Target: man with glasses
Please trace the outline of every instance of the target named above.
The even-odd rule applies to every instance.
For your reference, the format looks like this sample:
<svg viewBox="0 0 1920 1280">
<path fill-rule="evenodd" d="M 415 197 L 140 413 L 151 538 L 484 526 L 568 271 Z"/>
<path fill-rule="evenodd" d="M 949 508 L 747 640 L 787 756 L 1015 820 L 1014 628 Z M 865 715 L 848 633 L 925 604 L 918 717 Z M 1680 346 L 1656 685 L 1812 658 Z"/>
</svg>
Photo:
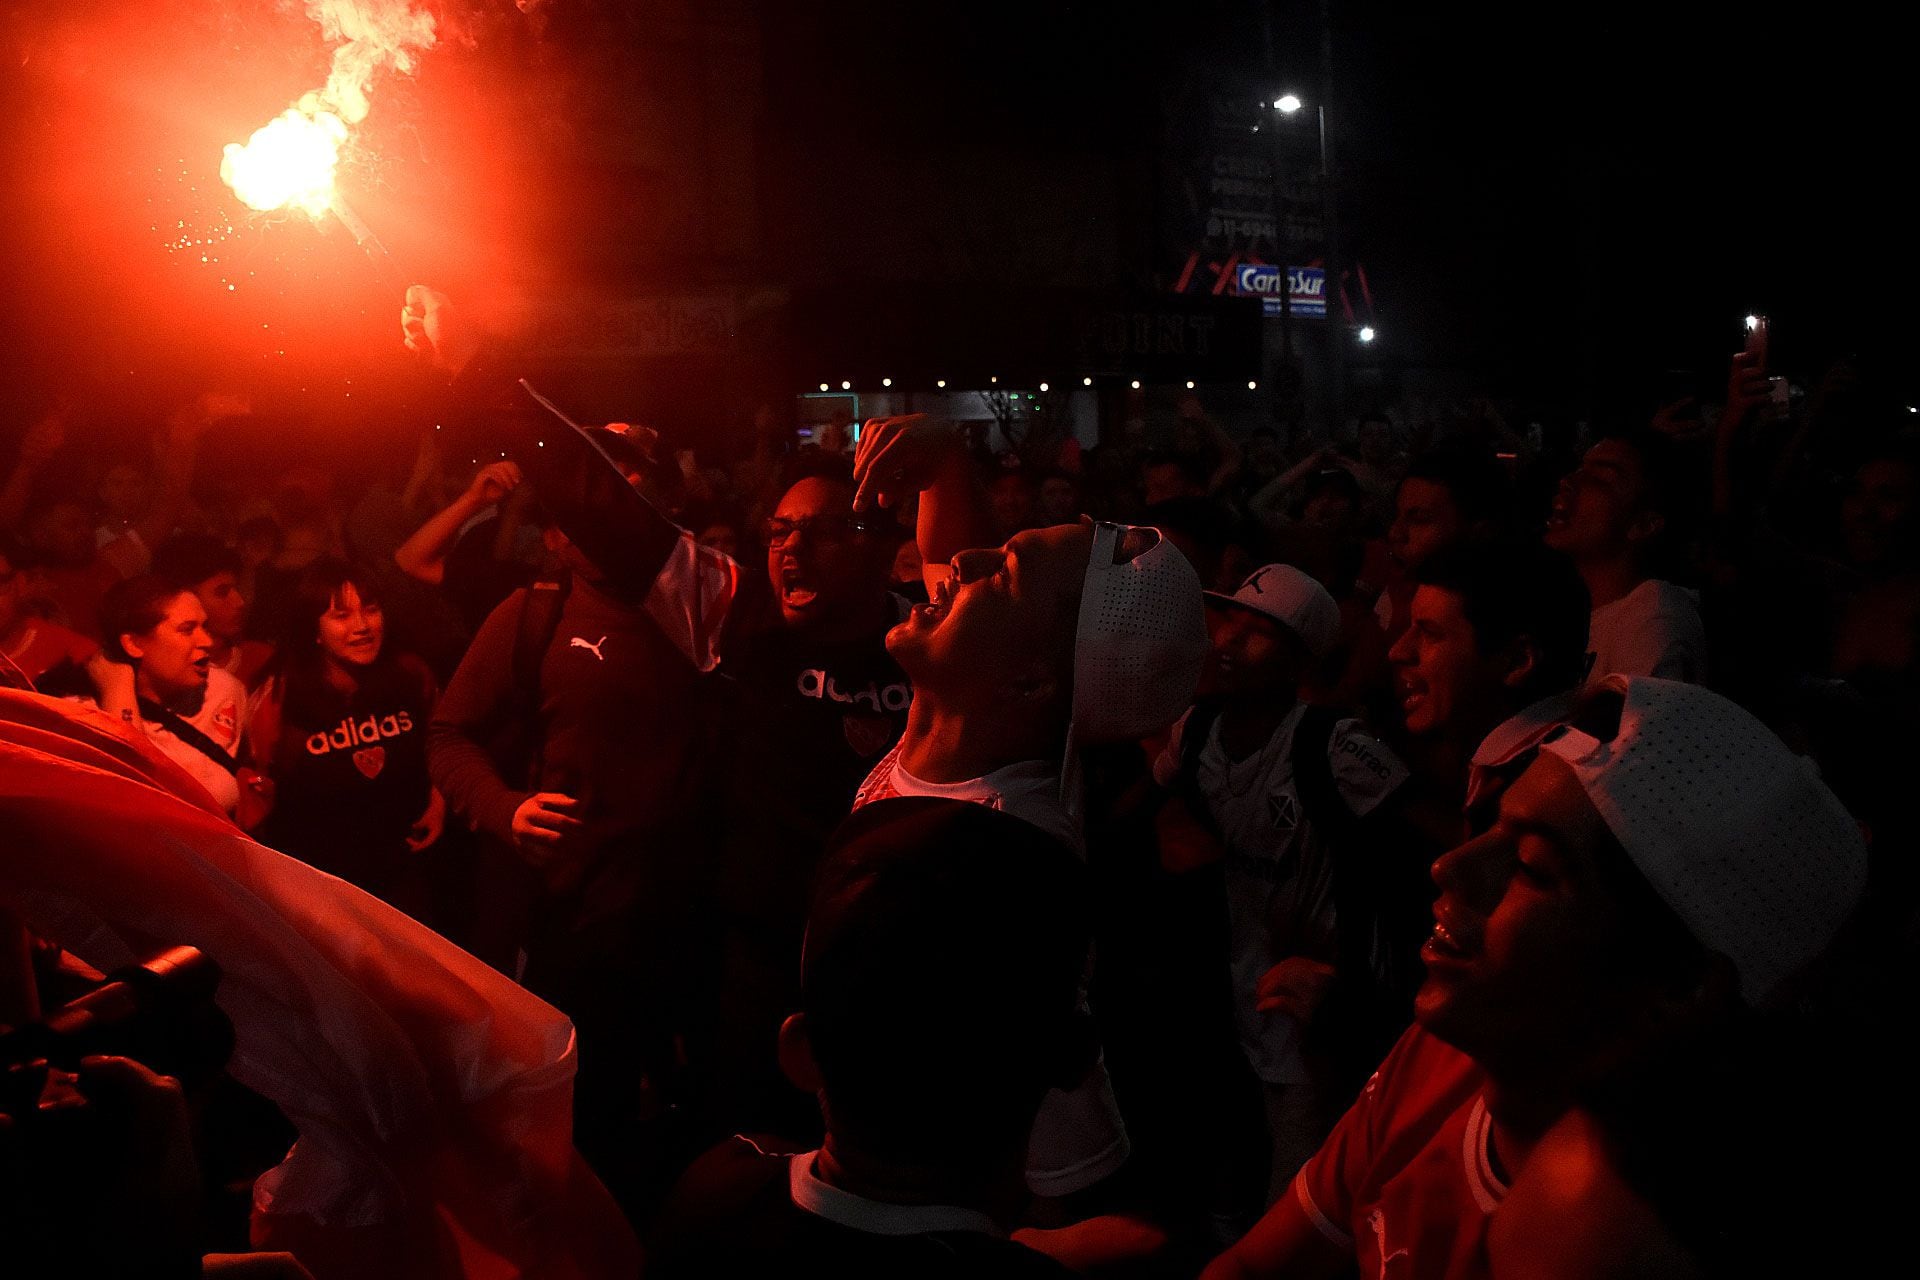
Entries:
<svg viewBox="0 0 1920 1280">
<path fill-rule="evenodd" d="M 825 459 L 819 473 L 800 478 L 781 498 L 763 529 L 773 607 L 764 625 L 742 632 L 721 666 L 736 678 L 743 707 L 717 760 L 725 786 L 724 838 L 713 882 L 723 957 L 711 1073 L 719 1110 L 734 1128 L 805 1132 L 818 1124 L 813 1101 L 784 1080 L 771 1053 L 782 1021 L 799 997 L 799 957 L 810 880 L 829 835 L 848 813 L 861 780 L 901 737 L 913 695 L 910 680 L 886 650 L 886 636 L 907 614 L 909 603 L 889 590 L 898 527 L 887 513 L 854 513 L 852 481 L 844 466 Z"/>
</svg>

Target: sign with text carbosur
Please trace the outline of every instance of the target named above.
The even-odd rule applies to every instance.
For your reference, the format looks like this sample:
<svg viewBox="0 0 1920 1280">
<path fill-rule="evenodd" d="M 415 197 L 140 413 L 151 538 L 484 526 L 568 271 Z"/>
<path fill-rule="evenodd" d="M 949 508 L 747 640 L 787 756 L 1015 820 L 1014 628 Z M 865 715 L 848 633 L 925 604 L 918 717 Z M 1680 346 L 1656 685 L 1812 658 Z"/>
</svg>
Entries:
<svg viewBox="0 0 1920 1280">
<path fill-rule="evenodd" d="M 1290 267 L 1286 271 L 1288 296 L 1291 312 L 1296 317 L 1325 319 L 1327 314 L 1325 273 L 1322 268 Z M 1234 290 L 1237 295 L 1261 298 L 1265 315 L 1278 316 L 1284 313 L 1281 294 L 1281 269 L 1275 264 L 1241 264 L 1235 271 Z"/>
</svg>

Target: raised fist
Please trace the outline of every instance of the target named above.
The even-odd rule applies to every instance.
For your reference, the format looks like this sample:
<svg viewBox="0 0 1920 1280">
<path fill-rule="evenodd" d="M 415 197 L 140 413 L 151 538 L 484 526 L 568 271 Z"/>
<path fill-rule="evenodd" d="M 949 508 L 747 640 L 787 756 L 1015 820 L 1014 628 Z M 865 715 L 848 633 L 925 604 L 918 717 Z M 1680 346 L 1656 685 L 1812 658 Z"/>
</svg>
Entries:
<svg viewBox="0 0 1920 1280">
<path fill-rule="evenodd" d="M 866 510 L 875 505 L 891 510 L 933 484 L 942 467 L 960 446 L 951 425 L 923 414 L 869 420 L 862 431 L 854 468 L 856 485 L 855 510 Z"/>
<path fill-rule="evenodd" d="M 479 342 L 446 294 L 428 286 L 415 284 L 407 289 L 401 317 L 403 341 L 408 349 L 427 358 L 433 366 L 448 373 L 457 373 L 478 350 Z"/>
</svg>

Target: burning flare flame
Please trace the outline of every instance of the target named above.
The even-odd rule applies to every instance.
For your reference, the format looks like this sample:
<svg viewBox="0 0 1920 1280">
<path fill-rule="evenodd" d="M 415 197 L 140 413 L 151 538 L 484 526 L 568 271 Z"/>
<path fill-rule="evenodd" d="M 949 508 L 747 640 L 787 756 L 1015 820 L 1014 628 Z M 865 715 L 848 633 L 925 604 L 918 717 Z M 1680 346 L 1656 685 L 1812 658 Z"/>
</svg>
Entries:
<svg viewBox="0 0 1920 1280">
<path fill-rule="evenodd" d="M 261 211 L 298 207 L 316 219 L 331 209 L 336 192 L 334 181 L 340 150 L 348 135 L 347 125 L 336 114 L 320 107 L 311 94 L 299 104 L 255 131 L 245 145 L 229 143 L 224 149 L 219 176 L 249 208 Z"/>
<path fill-rule="evenodd" d="M 368 87 L 375 72 L 387 64 L 404 73 L 413 71 L 416 51 L 431 47 L 436 39 L 433 15 L 413 8 L 410 0 L 308 0 L 307 11 L 329 41 L 338 41 L 325 88 L 305 94 L 295 105 L 253 133 L 245 144 L 229 143 L 224 149 L 219 175 L 241 201 L 258 212 L 297 207 L 315 218 L 339 207 L 334 175 L 351 127 L 369 113 Z"/>
</svg>

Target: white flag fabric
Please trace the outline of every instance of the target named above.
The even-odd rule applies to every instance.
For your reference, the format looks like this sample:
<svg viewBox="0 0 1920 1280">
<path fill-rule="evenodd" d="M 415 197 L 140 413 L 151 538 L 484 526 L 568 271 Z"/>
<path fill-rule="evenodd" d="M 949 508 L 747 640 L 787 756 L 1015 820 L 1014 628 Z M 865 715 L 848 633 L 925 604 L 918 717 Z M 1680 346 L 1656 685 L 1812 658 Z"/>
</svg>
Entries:
<svg viewBox="0 0 1920 1280">
<path fill-rule="evenodd" d="M 254 1244 L 293 1251 L 322 1280 L 332 1276 L 592 1277 L 637 1274 L 639 1249 L 620 1212 L 570 1144 L 574 1031 L 564 1015 L 437 934 L 359 889 L 249 840 L 186 773 L 96 710 L 31 694 L 0 689 L 0 897 L 37 931 L 97 968 L 110 971 L 169 945 L 194 945 L 224 972 L 217 999 L 236 1029 L 230 1074 L 276 1103 L 300 1132 L 296 1146 L 254 1188 Z"/>
</svg>

